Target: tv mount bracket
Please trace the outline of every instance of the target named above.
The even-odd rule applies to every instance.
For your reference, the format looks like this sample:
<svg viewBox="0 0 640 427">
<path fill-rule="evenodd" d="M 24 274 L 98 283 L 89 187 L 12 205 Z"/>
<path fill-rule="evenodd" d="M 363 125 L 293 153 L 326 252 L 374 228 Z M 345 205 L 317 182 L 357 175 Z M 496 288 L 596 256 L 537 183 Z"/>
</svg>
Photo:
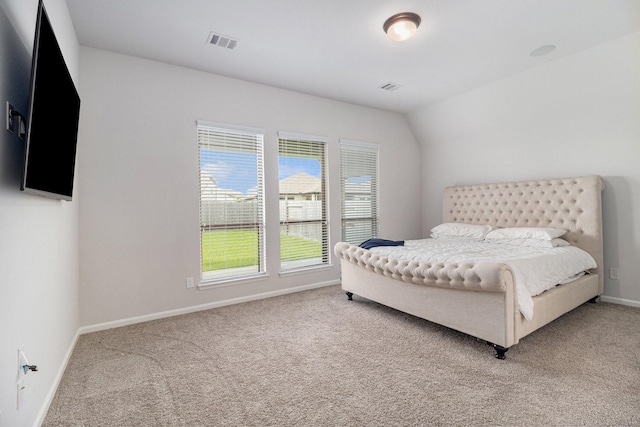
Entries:
<svg viewBox="0 0 640 427">
<path fill-rule="evenodd" d="M 17 119 L 18 138 L 25 140 L 26 132 L 25 120 L 24 116 L 14 109 L 8 100 L 6 103 L 6 129 L 11 133 L 15 133 L 16 123 L 16 117 Z"/>
</svg>

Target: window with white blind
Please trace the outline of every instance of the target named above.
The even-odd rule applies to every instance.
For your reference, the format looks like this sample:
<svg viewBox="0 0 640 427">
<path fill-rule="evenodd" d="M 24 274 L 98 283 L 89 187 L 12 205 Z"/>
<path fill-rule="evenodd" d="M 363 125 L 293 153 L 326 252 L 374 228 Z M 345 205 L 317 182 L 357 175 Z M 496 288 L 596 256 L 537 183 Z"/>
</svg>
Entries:
<svg viewBox="0 0 640 427">
<path fill-rule="evenodd" d="M 379 233 L 379 207 L 378 184 L 379 154 L 379 145 L 341 140 L 340 147 L 340 170 L 342 241 L 357 245 L 371 238 L 378 237 Z"/>
<path fill-rule="evenodd" d="M 264 241 L 263 140 L 264 130 L 207 122 L 197 121 L 197 136 L 199 151 L 200 189 L 200 207 L 201 269 L 203 282 L 231 279 L 265 274 Z"/>
<path fill-rule="evenodd" d="M 281 272 L 305 268 L 329 265 L 326 181 L 326 139 L 322 137 L 279 132 L 279 183 L 280 243 Z"/>
</svg>

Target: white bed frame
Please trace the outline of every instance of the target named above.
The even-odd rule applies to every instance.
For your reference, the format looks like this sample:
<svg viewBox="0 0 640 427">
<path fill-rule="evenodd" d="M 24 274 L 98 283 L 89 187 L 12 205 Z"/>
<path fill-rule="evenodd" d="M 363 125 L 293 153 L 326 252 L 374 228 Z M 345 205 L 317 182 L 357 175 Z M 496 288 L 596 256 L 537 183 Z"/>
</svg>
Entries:
<svg viewBox="0 0 640 427">
<path fill-rule="evenodd" d="M 504 359 L 506 351 L 522 338 L 571 310 L 588 301 L 594 302 L 603 291 L 603 259 L 601 194 L 604 185 L 599 175 L 573 178 L 448 187 L 443 191 L 442 222 L 455 222 L 490 225 L 500 227 L 550 227 L 568 230 L 564 238 L 572 244 L 590 253 L 596 261 L 598 267 L 576 281 L 555 287 L 534 298 L 534 314 L 532 320 L 526 321 L 519 311 L 512 272 L 506 264 L 434 264 L 399 260 L 373 254 L 369 251 L 343 242 L 336 245 L 334 251 L 342 260 L 342 287 L 350 298 L 355 294 L 399 310 L 482 339 L 493 345 L 497 358 Z"/>
</svg>

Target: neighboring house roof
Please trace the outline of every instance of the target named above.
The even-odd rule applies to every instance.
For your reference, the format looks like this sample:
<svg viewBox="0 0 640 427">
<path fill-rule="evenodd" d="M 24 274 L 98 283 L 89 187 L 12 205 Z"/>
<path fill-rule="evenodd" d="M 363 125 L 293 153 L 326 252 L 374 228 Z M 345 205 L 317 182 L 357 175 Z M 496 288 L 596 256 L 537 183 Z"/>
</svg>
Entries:
<svg viewBox="0 0 640 427">
<path fill-rule="evenodd" d="M 280 194 L 304 194 L 321 193 L 321 182 L 320 178 L 315 177 L 303 172 L 300 172 L 279 181 L 279 190 Z"/>
<path fill-rule="evenodd" d="M 296 174 L 283 179 L 279 181 L 279 188 L 280 194 L 321 194 L 321 179 L 302 172 Z M 217 182 L 213 176 L 206 172 L 202 171 L 200 173 L 201 191 L 202 197 L 211 200 L 246 199 L 254 197 L 256 195 L 245 195 L 238 191 L 234 190 L 219 188 Z"/>
<path fill-rule="evenodd" d="M 203 171 L 200 172 L 201 194 L 203 199 L 212 200 L 242 199 L 246 197 L 239 191 L 219 188 L 217 182 L 213 176 Z"/>
</svg>

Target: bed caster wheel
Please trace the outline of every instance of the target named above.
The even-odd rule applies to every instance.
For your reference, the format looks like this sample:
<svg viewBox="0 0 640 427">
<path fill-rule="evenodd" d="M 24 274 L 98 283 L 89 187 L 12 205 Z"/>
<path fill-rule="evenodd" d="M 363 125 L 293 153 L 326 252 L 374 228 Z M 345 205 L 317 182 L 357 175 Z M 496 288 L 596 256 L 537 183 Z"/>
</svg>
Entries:
<svg viewBox="0 0 640 427">
<path fill-rule="evenodd" d="M 496 352 L 495 357 L 500 360 L 505 360 L 506 358 L 505 354 L 509 349 L 510 348 L 505 348 L 501 346 L 491 343 L 487 341 L 486 344 L 492 346 Z"/>
<path fill-rule="evenodd" d="M 505 354 L 509 349 L 510 348 L 505 348 L 501 346 L 494 344 L 493 343 L 493 348 L 494 348 L 496 352 L 495 357 L 500 360 L 505 360 L 506 358 Z"/>
</svg>

